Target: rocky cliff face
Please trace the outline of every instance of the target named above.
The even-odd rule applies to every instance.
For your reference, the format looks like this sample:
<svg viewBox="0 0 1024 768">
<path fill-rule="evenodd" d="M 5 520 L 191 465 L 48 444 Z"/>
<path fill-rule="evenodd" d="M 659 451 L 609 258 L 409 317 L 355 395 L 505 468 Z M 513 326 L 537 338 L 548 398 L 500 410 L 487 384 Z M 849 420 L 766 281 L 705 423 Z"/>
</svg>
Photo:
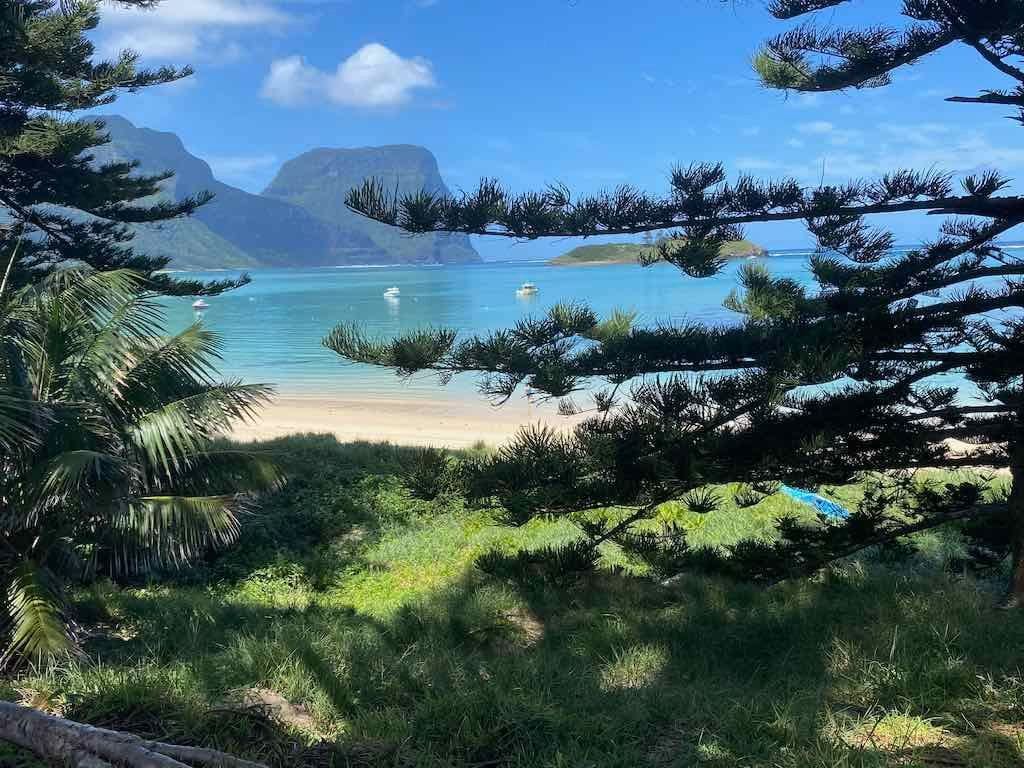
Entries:
<svg viewBox="0 0 1024 768">
<path fill-rule="evenodd" d="M 356 232 L 367 236 L 384 252 L 395 255 L 400 263 L 474 262 L 480 260 L 466 235 L 429 234 L 412 236 L 354 213 L 345 206 L 345 198 L 349 191 L 370 177 L 382 180 L 386 188 L 401 193 L 418 191 L 447 192 L 435 158 L 428 150 L 411 144 L 353 149 L 315 149 L 285 163 L 273 181 L 263 192 L 264 196 L 297 205 L 322 220 L 349 232 Z"/>
<path fill-rule="evenodd" d="M 163 194 L 175 200 L 209 189 L 216 197 L 192 218 L 157 227 L 139 226 L 136 246 L 147 253 L 170 256 L 176 268 L 207 268 L 277 266 L 322 266 L 348 264 L 459 263 L 480 260 L 467 238 L 455 236 L 425 236 L 422 242 L 355 216 L 343 206 L 347 189 L 362 182 L 365 174 L 443 186 L 433 155 L 421 147 L 403 147 L 401 153 L 387 147 L 370 150 L 317 150 L 288 162 L 265 195 L 255 195 L 217 180 L 206 162 L 188 152 L 177 135 L 138 127 L 122 117 L 103 117 L 112 142 L 93 151 L 96 161 L 137 160 L 144 174 L 173 170 L 176 176 L 164 183 Z M 308 163 L 307 158 L 324 153 L 336 158 L 325 171 L 323 163 Z M 274 192 L 282 175 L 291 181 L 284 189 L 302 190 L 296 194 Z"/>
</svg>

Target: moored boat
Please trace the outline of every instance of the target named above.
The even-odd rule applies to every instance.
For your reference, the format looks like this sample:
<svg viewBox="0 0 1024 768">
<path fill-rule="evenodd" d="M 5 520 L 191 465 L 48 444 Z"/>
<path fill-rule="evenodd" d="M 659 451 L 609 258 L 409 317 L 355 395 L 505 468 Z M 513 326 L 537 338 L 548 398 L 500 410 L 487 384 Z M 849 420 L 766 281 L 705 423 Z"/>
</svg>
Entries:
<svg viewBox="0 0 1024 768">
<path fill-rule="evenodd" d="M 534 283 L 530 282 L 524 282 L 517 290 L 517 294 L 522 295 L 532 295 L 538 293 L 539 291 L 538 287 Z"/>
</svg>

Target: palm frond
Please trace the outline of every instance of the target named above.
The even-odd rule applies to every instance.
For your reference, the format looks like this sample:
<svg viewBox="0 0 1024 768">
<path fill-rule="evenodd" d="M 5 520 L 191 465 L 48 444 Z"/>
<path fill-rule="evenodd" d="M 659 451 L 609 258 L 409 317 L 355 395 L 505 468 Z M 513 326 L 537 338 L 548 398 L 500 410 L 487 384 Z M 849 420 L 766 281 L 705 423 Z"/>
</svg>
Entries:
<svg viewBox="0 0 1024 768">
<path fill-rule="evenodd" d="M 193 388 L 213 385 L 217 371 L 215 366 L 220 357 L 221 341 L 218 335 L 199 324 L 195 324 L 173 336 L 148 339 L 134 350 L 134 357 L 120 374 L 123 385 L 123 397 L 129 401 L 166 392 L 169 387 L 189 386 Z"/>
<path fill-rule="evenodd" d="M 72 650 L 73 644 L 64 615 L 64 603 L 58 582 L 45 567 L 31 561 L 23 561 L 16 568 L 7 583 L 6 620 L 8 626 L 6 647 L 0 655 L 0 666 L 5 665 L 15 656 L 39 662 L 46 662 Z"/>
<path fill-rule="evenodd" d="M 142 416 L 130 430 L 129 438 L 146 458 L 148 464 L 170 478 L 187 467 L 187 457 L 201 455 L 215 435 L 229 430 L 234 421 L 252 419 L 260 406 L 267 402 L 272 392 L 266 385 L 229 383 L 211 387 L 188 397 L 168 403 L 157 409 Z"/>
<path fill-rule="evenodd" d="M 101 384 L 99 388 L 116 394 L 118 382 L 123 379 L 140 358 L 140 349 L 151 343 L 152 339 L 160 336 L 163 317 L 162 309 L 156 302 L 145 297 L 135 296 L 116 307 L 104 321 L 99 323 L 90 342 L 79 357 L 76 369 L 83 379 Z"/>
<path fill-rule="evenodd" d="M 0 392 L 0 451 L 8 455 L 26 450 L 38 445 L 48 424 L 52 423 L 53 417 L 51 410 L 42 403 L 5 392 Z"/>
<path fill-rule="evenodd" d="M 58 271 L 39 283 L 6 295 L 0 305 L 0 568 L 0 655 L 42 660 L 74 645 L 64 618 L 60 587 L 104 573 L 130 573 L 184 565 L 207 552 L 237 540 L 241 517 L 255 502 L 255 494 L 278 485 L 282 478 L 268 457 L 211 445 L 237 421 L 251 419 L 272 394 L 269 386 L 214 382 L 221 344 L 217 335 L 197 325 L 171 336 L 161 334 L 161 310 L 137 275 L 123 271 L 99 274 L 74 269 Z"/>
<path fill-rule="evenodd" d="M 199 495 L 215 493 L 229 487 L 235 492 L 257 493 L 275 489 L 283 483 L 284 477 L 280 469 L 269 455 L 249 451 L 221 449 L 207 451 L 195 456 L 184 457 L 188 467 L 187 474 L 175 479 L 174 486 L 178 492 Z"/>
<path fill-rule="evenodd" d="M 126 464 L 125 459 L 95 450 L 73 450 L 63 452 L 51 458 L 43 468 L 43 479 L 39 485 L 41 496 L 57 500 L 84 495 L 90 482 L 109 485 L 115 479 L 106 476 L 110 474 L 122 475 Z"/>
<path fill-rule="evenodd" d="M 115 573 L 127 574 L 144 572 L 158 568 L 179 568 L 206 552 L 224 547 L 236 541 L 240 531 L 240 516 L 248 510 L 249 502 L 242 494 L 228 494 L 212 496 L 151 496 L 135 498 L 126 504 L 112 522 L 110 549 L 112 561 L 111 566 Z"/>
<path fill-rule="evenodd" d="M 143 282 L 137 274 L 123 270 L 101 273 L 72 269 L 55 273 L 40 283 L 23 289 L 7 307 L 8 322 L 18 324 L 22 332 L 9 335 L 10 344 L 21 354 L 27 379 L 31 384 L 34 396 L 40 399 L 74 396 L 74 386 L 83 361 L 112 321 L 122 339 L 131 339 L 133 334 L 142 339 L 147 328 L 154 329 L 155 311 L 141 295 Z"/>
<path fill-rule="evenodd" d="M 146 285 L 146 279 L 135 271 L 123 269 L 100 272 L 84 268 L 62 270 L 52 273 L 39 285 L 28 288 L 49 303 L 60 306 L 66 311 L 74 311 L 85 317 L 104 318 L 117 312 L 119 307 L 138 301 Z"/>
</svg>

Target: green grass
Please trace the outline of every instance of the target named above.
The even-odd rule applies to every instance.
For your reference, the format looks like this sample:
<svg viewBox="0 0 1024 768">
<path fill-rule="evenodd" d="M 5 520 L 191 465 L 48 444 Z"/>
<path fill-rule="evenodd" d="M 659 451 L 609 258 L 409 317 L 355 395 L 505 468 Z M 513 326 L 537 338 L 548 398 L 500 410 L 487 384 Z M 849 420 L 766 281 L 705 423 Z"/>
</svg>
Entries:
<svg viewBox="0 0 1024 768">
<path fill-rule="evenodd" d="M 600 263 L 613 264 L 635 264 L 640 262 L 641 255 L 652 247 L 638 243 L 620 243 L 618 244 L 600 244 L 579 246 L 549 261 L 550 265 L 596 264 Z M 764 249 L 749 240 L 740 240 L 725 242 L 720 249 L 720 255 L 725 258 L 741 258 L 751 255 L 760 255 L 764 253 Z"/>
<path fill-rule="evenodd" d="M 535 522 L 521 529 L 501 528 L 454 496 L 428 502 L 414 499 L 400 481 L 413 452 L 388 446 L 340 445 L 326 437 L 295 437 L 268 445 L 294 475 L 290 485 L 267 500 L 262 516 L 249 521 L 242 544 L 189 573 L 128 589 L 105 585 L 82 595 L 77 611 L 89 633 L 85 657 L 48 673 L 26 673 L 0 684 L 0 695 L 32 702 L 77 719 L 171 739 L 214 745 L 276 764 L 440 766 L 939 766 L 1020 766 L 1024 760 L 1024 679 L 1021 668 L 1024 615 L 995 609 L 994 585 L 947 572 L 941 567 L 956 542 L 948 533 L 929 537 L 916 561 L 895 566 L 867 558 L 806 581 L 765 590 L 692 576 L 662 586 L 619 568 L 605 568 L 570 588 L 506 583 L 487 578 L 471 566 L 489 548 L 545 547 L 574 535 L 570 524 Z M 779 496 L 745 513 L 725 509 L 701 517 L 674 507 L 662 512 L 689 527 L 695 540 L 721 544 L 751 533 L 768 535 L 774 517 L 802 509 Z M 254 689 L 274 692 L 308 715 L 313 725 L 289 726 L 235 706 Z M 604 565 L 618 564 L 617 552 L 608 550 Z M 855 502 L 856 487 L 839 493 Z"/>
</svg>

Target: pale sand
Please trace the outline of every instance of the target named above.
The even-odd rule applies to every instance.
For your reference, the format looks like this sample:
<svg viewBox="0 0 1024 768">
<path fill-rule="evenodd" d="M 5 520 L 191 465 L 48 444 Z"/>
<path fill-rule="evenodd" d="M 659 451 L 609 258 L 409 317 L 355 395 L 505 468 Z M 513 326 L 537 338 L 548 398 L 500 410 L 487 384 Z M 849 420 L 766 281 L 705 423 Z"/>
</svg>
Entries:
<svg viewBox="0 0 1024 768">
<path fill-rule="evenodd" d="M 578 419 L 559 416 L 552 404 L 529 404 L 520 398 L 498 407 L 471 393 L 457 395 L 449 391 L 437 399 L 420 399 L 383 396 L 280 395 L 262 411 L 254 422 L 237 426 L 230 437 L 243 441 L 258 441 L 305 433 L 332 434 L 341 442 L 366 441 L 405 445 L 465 448 L 481 441 L 491 446 L 497 446 L 508 440 L 522 425 L 544 425 L 564 430 Z M 954 455 L 970 455 L 977 447 L 955 440 L 948 440 Z M 1009 470 L 999 469 L 996 474 L 1007 474 Z"/>
<path fill-rule="evenodd" d="M 445 397 L 433 400 L 391 397 L 309 395 L 278 395 L 253 423 L 239 425 L 230 436 L 243 441 L 266 440 L 298 433 L 333 434 L 341 442 L 359 441 L 390 442 L 395 444 L 460 448 L 482 441 L 493 446 L 506 441 L 523 424 L 544 424 L 563 429 L 571 420 L 560 417 L 552 405 L 531 405 L 517 399 L 498 408 L 471 393 L 462 396 L 446 393 Z"/>
</svg>

